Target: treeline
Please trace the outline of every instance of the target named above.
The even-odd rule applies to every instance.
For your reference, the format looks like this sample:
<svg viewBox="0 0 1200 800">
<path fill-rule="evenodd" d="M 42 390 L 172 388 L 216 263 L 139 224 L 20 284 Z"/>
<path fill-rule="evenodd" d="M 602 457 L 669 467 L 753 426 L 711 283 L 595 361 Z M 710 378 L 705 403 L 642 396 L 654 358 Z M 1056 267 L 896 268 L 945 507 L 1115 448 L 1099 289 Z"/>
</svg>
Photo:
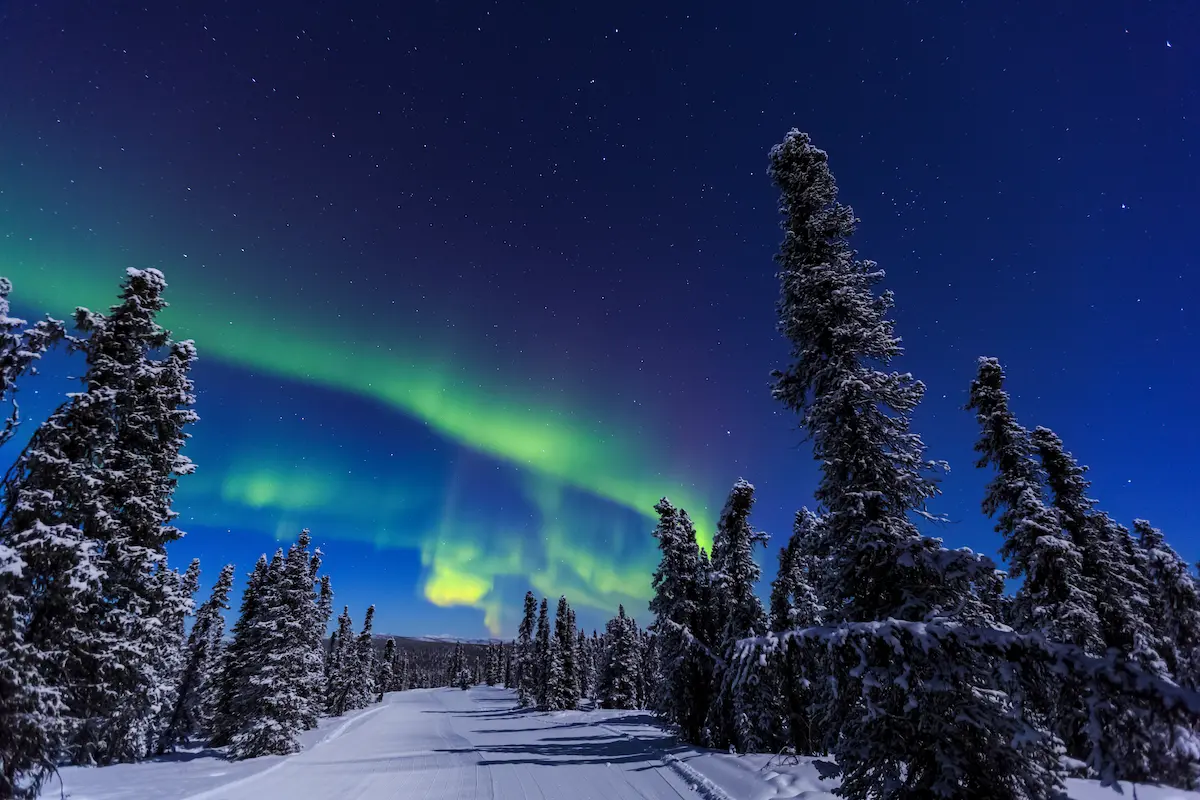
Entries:
<svg viewBox="0 0 1200 800">
<path fill-rule="evenodd" d="M 554 620 L 549 620 L 549 603 L 544 597 L 539 604 L 532 592 L 527 592 L 517 638 L 507 649 L 509 654 L 505 684 L 517 691 L 519 705 L 550 711 L 576 708 L 585 698 L 593 706 L 616 709 L 647 708 L 654 693 L 654 682 L 658 673 L 652 634 L 638 627 L 634 619 L 627 617 L 623 606 L 619 607 L 618 616 L 609 621 L 603 634 L 594 631 L 590 637 L 576 624 L 575 614 L 565 596 L 559 598 Z M 469 684 L 464 680 L 459 684 L 465 689 Z"/>
<path fill-rule="evenodd" d="M 136 761 L 196 738 L 227 746 L 231 758 L 295 751 L 299 733 L 316 725 L 318 716 L 362 707 L 376 699 L 370 608 L 363 631 L 327 652 L 323 644 L 334 601 L 329 576 L 318 574 L 321 561 L 305 530 L 290 548 L 260 559 L 249 579 L 231 638 L 226 642 L 223 612 L 228 609 L 235 566 L 223 567 L 205 603 L 193 605 L 201 573 L 196 560 L 182 573 L 167 564 L 166 547 L 184 534 L 173 525 L 172 501 L 177 479 L 195 468 L 182 451 L 196 416 L 190 371 L 197 355 L 192 341 L 175 341 L 157 322 L 167 284 L 159 271 L 130 269 L 108 314 L 76 309 L 74 336 L 61 321 L 48 319 L 31 326 L 9 315 L 10 282 L 0 278 L 0 400 L 12 400 L 18 379 L 34 372 L 40 357 L 58 343 L 86 358 L 82 384 L 36 430 L 3 479 L 0 516 L 0 797 L 33 798 L 59 764 L 99 765 Z M 14 437 L 19 421 L 15 402 L 0 435 L 0 445 Z"/>
</svg>

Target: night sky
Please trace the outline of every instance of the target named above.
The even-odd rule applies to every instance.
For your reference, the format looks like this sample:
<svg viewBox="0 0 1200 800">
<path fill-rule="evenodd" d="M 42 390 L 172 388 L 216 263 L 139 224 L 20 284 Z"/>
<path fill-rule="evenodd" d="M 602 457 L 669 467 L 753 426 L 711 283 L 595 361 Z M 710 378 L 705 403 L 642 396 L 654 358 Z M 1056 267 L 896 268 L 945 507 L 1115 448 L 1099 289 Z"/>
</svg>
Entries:
<svg viewBox="0 0 1200 800">
<path fill-rule="evenodd" d="M 810 503 L 817 470 L 792 418 L 769 397 L 769 373 L 787 354 L 774 328 L 776 196 L 765 173 L 767 150 L 795 125 L 829 152 L 843 197 L 863 220 L 856 247 L 887 271 L 909 369 L 930 387 L 914 426 L 952 470 L 933 509 L 952 521 L 934 530 L 951 544 L 995 553 L 999 541 L 978 509 L 987 475 L 974 468 L 975 420 L 962 409 L 979 354 L 1002 358 L 1021 423 L 1053 427 L 1091 472 L 1094 496 L 1120 521 L 1149 517 L 1190 561 L 1200 557 L 1197 512 L 1197 221 L 1200 211 L 1200 5 L 1193 2 L 1048 2 L 612 3 L 202 3 L 52 2 L 0 2 L 0 273 L 13 279 L 15 309 L 28 318 L 111 304 L 126 266 L 157 266 L 170 281 L 168 326 L 198 343 L 198 423 L 188 450 L 200 470 L 180 483 L 177 505 L 187 537 L 171 549 L 173 564 L 201 556 L 206 590 L 224 560 L 247 572 L 257 555 L 308 526 L 325 551 L 339 606 L 378 603 L 377 629 L 399 634 L 512 635 L 524 589 L 571 598 L 589 629 L 624 604 L 644 619 L 655 555 L 651 506 L 662 494 L 687 507 L 709 537 L 726 490 L 741 475 L 758 486 L 757 525 L 773 534 L 767 576 L 797 508 Z M 21 392 L 26 432 L 60 400 L 81 365 L 56 357 Z"/>
</svg>

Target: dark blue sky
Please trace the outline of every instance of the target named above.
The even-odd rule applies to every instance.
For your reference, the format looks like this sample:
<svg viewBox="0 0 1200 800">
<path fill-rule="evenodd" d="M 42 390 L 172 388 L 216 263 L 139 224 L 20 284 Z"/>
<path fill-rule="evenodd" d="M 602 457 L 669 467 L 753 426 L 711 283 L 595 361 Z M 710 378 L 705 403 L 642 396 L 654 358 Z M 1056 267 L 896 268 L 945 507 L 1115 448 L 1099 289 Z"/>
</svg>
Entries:
<svg viewBox="0 0 1200 800">
<path fill-rule="evenodd" d="M 524 588 L 573 597 L 591 626 L 626 601 L 643 617 L 653 548 L 645 498 L 668 493 L 712 521 L 730 483 L 742 475 L 759 486 L 757 523 L 775 536 L 767 566 L 816 482 L 810 452 L 768 393 L 768 375 L 787 351 L 774 331 L 776 200 L 765 172 L 767 150 L 795 125 L 828 150 L 843 196 L 863 220 L 856 246 L 887 270 L 909 369 L 930 386 L 915 427 L 953 470 L 934 509 L 955 521 L 941 530 L 948 542 L 994 553 L 998 542 L 978 508 L 987 475 L 973 468 L 974 419 L 961 409 L 979 354 L 1002 358 L 1022 423 L 1053 427 L 1092 473 L 1095 495 L 1116 518 L 1150 517 L 1189 560 L 1200 556 L 1190 453 L 1197 451 L 1194 221 L 1199 211 L 1200 7 L 1187 2 L 734 4 L 223 3 L 182 5 L 54 2 L 0 5 L 0 272 L 14 278 L 16 304 L 28 316 L 108 302 L 126 265 L 159 266 L 171 280 L 175 330 L 198 341 L 201 421 L 189 448 L 201 471 L 180 483 L 185 539 L 172 557 L 202 556 L 210 580 L 224 559 L 248 571 L 258 553 L 307 524 L 325 549 L 340 603 L 379 603 L 381 628 L 399 633 L 483 634 L 487 620 L 508 635 Z M 32 416 L 45 412 L 67 386 L 59 361 L 25 397 Z"/>
</svg>

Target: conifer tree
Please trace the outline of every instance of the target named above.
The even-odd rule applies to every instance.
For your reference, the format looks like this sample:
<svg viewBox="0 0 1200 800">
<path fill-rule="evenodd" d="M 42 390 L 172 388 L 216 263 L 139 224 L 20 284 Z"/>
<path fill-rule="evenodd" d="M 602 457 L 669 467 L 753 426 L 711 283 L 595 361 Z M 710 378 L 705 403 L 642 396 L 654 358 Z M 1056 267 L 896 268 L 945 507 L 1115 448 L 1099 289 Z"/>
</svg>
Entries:
<svg viewBox="0 0 1200 800">
<path fill-rule="evenodd" d="M 35 798 L 52 767 L 61 731 L 58 717 L 64 710 L 50 685 L 43 654 L 26 639 L 24 629 L 31 606 L 35 604 L 30 585 L 24 581 L 26 566 L 18 548 L 9 543 L 7 527 L 0 529 L 0 797 Z M 13 437 L 19 420 L 18 407 L 13 397 L 20 375 L 35 372 L 35 361 L 65 334 L 61 322 L 48 319 L 27 330 L 25 321 L 9 316 L 9 295 L 13 285 L 5 278 L 0 278 L 0 402 L 12 402 L 12 409 L 0 434 L 0 446 Z M 70 603 L 73 592 L 63 591 L 59 599 Z"/>
<path fill-rule="evenodd" d="M 451 663 L 450 674 L 451 680 L 451 684 L 465 691 L 470 688 L 472 678 L 470 669 L 467 663 L 463 646 L 461 641 L 456 643 Z"/>
<path fill-rule="evenodd" d="M 609 621 L 606 626 L 607 652 L 600 682 L 600 704 L 604 709 L 632 709 L 637 707 L 637 684 L 640 667 L 638 660 L 639 643 L 633 621 L 627 617 L 622 603 L 618 610 L 618 615 Z"/>
<path fill-rule="evenodd" d="M 0 277 L 0 402 L 11 402 L 12 408 L 0 433 L 0 447 L 12 438 L 19 423 L 19 409 L 14 397 L 17 390 L 17 382 L 24 374 L 36 374 L 36 364 L 41 357 L 66 336 L 63 322 L 47 317 L 28 329 L 26 320 L 10 316 L 9 296 L 13 288 L 11 281 L 4 277 Z"/>
<path fill-rule="evenodd" d="M 989 625 L 997 576 L 992 562 L 965 551 L 946 551 L 939 541 L 922 536 L 912 520 L 938 492 L 920 438 L 909 429 L 909 417 L 924 395 L 924 386 L 909 375 L 884 371 L 902 349 L 887 314 L 892 305 L 892 294 L 874 292 L 883 276 L 874 263 L 859 259 L 849 243 L 857 221 L 851 209 L 839 203 L 826 153 L 813 146 L 808 136 L 794 129 L 771 151 L 769 173 L 779 191 L 784 239 L 777 259 L 781 292 L 778 307 L 779 329 L 791 346 L 789 366 L 774 374 L 773 396 L 800 417 L 823 473 L 817 492 L 829 580 L 828 618 L 855 636 L 824 640 L 835 655 L 828 676 L 838 701 L 827 722 L 840 731 L 833 751 L 843 772 L 842 792 L 848 796 L 887 798 L 950 795 L 1001 798 L 1041 798 L 1057 790 L 1054 754 L 1011 713 L 1011 700 L 998 686 L 993 664 L 977 653 L 964 651 L 961 658 L 937 661 L 918 647 L 907 647 L 904 660 L 881 638 L 887 619 Z M 900 691 L 915 669 L 928 678 Z M 791 637 L 787 646 L 801 646 L 812 639 Z"/>
<path fill-rule="evenodd" d="M 655 593 L 649 606 L 656 619 L 651 629 L 656 633 L 662 674 L 656 708 L 670 722 L 679 726 L 685 738 L 694 742 L 701 742 L 711 697 L 713 660 L 709 646 L 708 629 L 711 625 L 702 618 L 711 611 L 703 603 L 702 593 L 707 590 L 708 563 L 695 540 L 694 530 L 686 513 L 664 498 L 654 507 L 660 518 L 654 532 L 661 554 L 660 563 L 651 581 Z"/>
<path fill-rule="evenodd" d="M 548 604 L 546 598 L 542 598 L 539 610 L 534 648 L 535 676 L 534 685 L 536 704 L 539 709 L 547 709 L 550 695 L 551 665 L 551 635 L 548 617 Z"/>
<path fill-rule="evenodd" d="M 551 676 L 548 691 L 548 707 L 558 710 L 574 708 L 578 702 L 577 689 L 577 678 L 575 668 L 575 638 L 571 612 L 565 596 L 560 596 L 556 614 L 552 652 Z"/>
<path fill-rule="evenodd" d="M 222 650 L 218 682 L 214 692 L 212 727 L 210 745 L 219 747 L 229 743 L 243 715 L 243 683 L 252 655 L 250 651 L 253 627 L 260 612 L 261 598 L 268 578 L 269 564 L 264 553 L 259 558 L 243 592 L 238 619 L 232 629 L 232 641 Z"/>
<path fill-rule="evenodd" d="M 375 668 L 372 641 L 373 618 L 375 613 L 375 605 L 367 608 L 362 629 L 354 643 L 353 655 L 352 688 L 350 692 L 351 701 L 350 708 L 359 709 L 368 707 L 376 696 L 374 681 Z"/>
<path fill-rule="evenodd" d="M 802 508 L 795 516 L 793 531 L 786 546 L 780 549 L 778 573 L 772 584 L 770 622 L 771 630 L 780 633 L 821 624 L 823 608 L 815 588 L 817 555 L 820 521 L 808 508 Z M 764 660 L 778 673 L 761 676 L 769 685 L 774 681 L 779 690 L 774 702 L 767 704 L 780 721 L 779 736 L 797 753 L 823 753 L 824 737 L 818 736 L 816 716 L 825 699 L 817 682 L 807 680 L 806 676 L 822 674 L 826 668 L 818 654 L 788 649 L 764 654 Z"/>
<path fill-rule="evenodd" d="M 394 690 L 395 676 L 393 672 L 396 655 L 396 644 L 394 639 L 389 638 L 385 645 L 376 680 L 378 696 L 376 701 L 382 701 L 384 693 Z"/>
<path fill-rule="evenodd" d="M 197 355 L 192 341 L 173 342 L 155 317 L 167 305 L 162 296 L 167 284 L 159 271 L 129 269 L 119 301 L 107 315 L 77 308 L 74 322 L 88 337 L 86 348 L 88 364 L 86 402 L 99 404 L 106 419 L 100 447 L 92 456 L 102 512 L 82 519 L 83 530 L 103 548 L 104 574 L 100 584 L 105 610 L 100 628 L 96 680 L 85 692 L 93 703 L 78 740 L 76 757 L 85 762 L 108 763 L 139 760 L 156 744 L 158 724 L 171 697 L 176 677 L 172 672 L 182 643 L 162 620 L 187 603 L 178 582 L 166 576 L 166 545 L 183 535 L 172 523 L 177 514 L 170 508 L 178 476 L 193 473 L 194 465 L 181 451 L 188 437 L 185 428 L 197 419 L 189 373 Z M 93 689 L 97 683 L 109 689 L 101 696 Z"/>
<path fill-rule="evenodd" d="M 321 618 L 324 612 L 317 585 L 321 556 L 320 551 L 310 552 L 311 534 L 306 528 L 300 532 L 296 542 L 290 546 L 285 559 L 283 581 L 281 585 L 281 601 L 288 610 L 288 624 L 296 626 L 296 639 L 289 643 L 291 651 L 288 657 L 293 674 L 291 679 L 298 697 L 302 725 L 306 730 L 315 727 L 323 705 L 323 636 L 326 621 Z"/>
<path fill-rule="evenodd" d="M 536 704 L 536 664 L 534 648 L 534 636 L 537 605 L 533 591 L 528 591 L 525 595 L 522 620 L 519 626 L 516 647 L 516 662 L 518 702 L 522 707 Z"/>
<path fill-rule="evenodd" d="M 298 751 L 298 735 L 305 727 L 308 700 L 305 689 L 308 620 L 295 612 L 295 581 L 293 572 L 297 549 L 294 545 L 289 554 L 293 563 L 288 564 L 282 549 L 277 550 L 267 570 L 267 578 L 261 589 L 256 616 L 248 633 L 248 661 L 242 674 L 240 690 L 240 715 L 230 742 L 229 757 L 234 760 L 273 754 L 282 755 Z M 305 562 L 303 573 L 309 574 Z"/>
<path fill-rule="evenodd" d="M 326 694 L 329 678 L 329 661 L 334 642 L 331 638 L 328 647 L 325 643 L 325 638 L 332 616 L 334 595 L 329 575 L 320 575 L 316 598 L 316 608 L 309 634 L 310 646 L 314 656 L 310 662 L 311 671 L 308 678 L 308 695 L 312 707 L 319 709 L 328 709 L 328 700 Z M 320 562 L 321 551 L 317 549 L 312 560 L 314 575 Z"/>
<path fill-rule="evenodd" d="M 158 753 L 166 752 L 208 728 L 212 709 L 207 704 L 218 676 L 215 667 L 224 633 L 224 621 L 223 612 L 229 609 L 228 599 L 232 586 L 235 566 L 227 563 L 222 569 L 207 600 L 197 611 L 186 645 L 186 661 L 182 670 L 170 719 L 160 739 Z"/>
<path fill-rule="evenodd" d="M 713 747 L 726 748 L 732 745 L 742 752 L 756 752 L 773 746 L 779 727 L 772 712 L 776 686 L 766 675 L 740 676 L 735 669 L 739 640 L 766 633 L 765 611 L 754 589 L 762 572 L 754 560 L 754 546 L 768 541 L 767 535 L 751 528 L 749 518 L 754 498 L 754 486 L 740 479 L 733 488 L 720 516 L 713 551 L 713 583 L 718 604 L 717 613 L 723 621 L 720 644 L 723 659 L 715 665 L 714 676 L 715 701 L 709 712 L 707 739 Z"/>
<path fill-rule="evenodd" d="M 578 667 L 578 695 L 580 699 L 592 697 L 592 690 L 595 680 L 594 670 L 589 650 L 588 640 L 581 628 L 576 634 L 575 651 L 575 656 Z"/>
<path fill-rule="evenodd" d="M 1061 526 L 1081 555 L 1083 576 L 1096 601 L 1102 647 L 1114 647 L 1127 653 L 1139 653 L 1146 663 L 1157 661 L 1148 621 L 1149 607 L 1144 578 L 1133 561 L 1129 560 L 1122 540 L 1128 537 L 1108 516 L 1095 510 L 1095 502 L 1087 496 L 1090 485 L 1085 476 L 1087 468 L 1079 465 L 1054 432 L 1039 426 L 1032 432 L 1031 441 L 1038 454 Z"/>
<path fill-rule="evenodd" d="M 1200 688 L 1200 592 L 1188 565 L 1166 541 L 1161 531 L 1142 518 L 1133 523 L 1142 551 L 1146 554 L 1147 574 L 1149 581 L 1151 626 L 1170 671 L 1179 683 L 1190 688 Z"/>
<path fill-rule="evenodd" d="M 177 477 L 194 469 L 180 451 L 186 439 L 185 426 L 195 419 L 189 371 L 196 354 L 191 342 L 174 342 L 154 318 L 164 306 L 165 280 L 157 270 L 128 270 L 119 301 L 106 316 L 78 308 L 74 322 L 89 337 L 76 345 L 86 353 L 85 391 L 74 394 L 40 427 L 5 479 L 5 509 L 0 525 L 5 561 L 21 564 L 20 574 L 10 571 L 5 593 L 26 606 L 20 619 L 31 621 L 21 632 L 25 650 L 42 667 L 34 671 L 63 698 L 68 758 L 77 763 L 107 763 L 139 759 L 153 743 L 165 704 L 170 702 L 178 644 L 166 640 L 173 633 L 165 621 L 182 604 L 180 582 L 168 574 L 164 545 L 182 535 L 172 525 L 171 501 Z M 32 591 L 34 586 L 54 586 L 51 591 Z"/>
<path fill-rule="evenodd" d="M 503 682 L 506 688 L 513 689 L 514 661 L 514 653 L 515 643 L 505 643 L 503 646 L 503 658 L 504 662 L 503 675 Z"/>
<path fill-rule="evenodd" d="M 410 682 L 409 656 L 405 650 L 397 653 L 397 666 L 394 671 L 396 679 L 395 689 L 398 691 L 404 691 L 414 687 Z"/>
<path fill-rule="evenodd" d="M 331 645 L 331 652 L 329 666 L 329 678 L 325 694 L 327 711 L 332 716 L 341 716 L 353 708 L 353 693 L 355 686 L 355 674 L 357 666 L 353 625 L 347 606 L 345 606 L 338 620 L 338 627 Z"/>
<path fill-rule="evenodd" d="M 1052 640 L 1073 644 L 1094 655 L 1103 650 L 1096 598 L 1083 572 L 1083 557 L 1074 543 L 1064 536 L 1058 515 L 1044 505 L 1041 488 L 1045 476 L 1034 458 L 1035 451 L 1029 432 L 1019 425 L 1008 406 L 1008 395 L 1003 389 L 1004 374 L 999 362 L 991 358 L 980 358 L 978 378 L 972 383 L 968 409 L 975 410 L 984 432 L 976 447 L 980 467 L 994 465 L 998 473 L 989 486 L 983 509 L 990 516 L 999 513 L 996 530 L 1005 537 L 1000 551 L 1008 560 L 1013 577 L 1025 578 L 1015 599 L 1014 612 L 1018 629 L 1040 632 Z"/>
</svg>

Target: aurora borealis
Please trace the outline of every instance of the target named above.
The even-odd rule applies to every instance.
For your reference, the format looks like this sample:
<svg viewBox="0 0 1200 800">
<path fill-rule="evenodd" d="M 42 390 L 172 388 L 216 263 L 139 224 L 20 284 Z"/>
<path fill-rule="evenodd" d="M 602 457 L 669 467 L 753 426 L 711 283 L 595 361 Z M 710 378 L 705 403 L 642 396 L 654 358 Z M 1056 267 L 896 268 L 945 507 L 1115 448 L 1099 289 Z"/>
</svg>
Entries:
<svg viewBox="0 0 1200 800">
<path fill-rule="evenodd" d="M 1119 4 L 1097 4 L 1061 38 L 1033 7 L 992 11 L 942 4 L 778 10 L 771 18 L 724 5 L 648 8 L 633 3 L 551 12 L 538 5 L 245 4 L 217 10 L 65 2 L 0 9 L 0 265 L 21 314 L 67 316 L 75 305 L 107 306 L 127 265 L 160 267 L 169 281 L 167 325 L 197 343 L 200 418 L 188 451 L 200 470 L 180 483 L 181 560 L 199 554 L 210 578 L 224 559 L 248 570 L 257 554 L 306 525 L 325 551 L 340 603 L 379 603 L 379 628 L 398 633 L 510 634 L 523 590 L 569 595 L 590 627 L 624 603 L 643 616 L 655 554 L 649 515 L 661 494 L 688 508 L 707 537 L 729 484 L 743 474 L 761 491 L 756 522 L 780 540 L 814 484 L 810 454 L 767 392 L 768 374 L 786 355 L 773 327 L 775 204 L 764 174 L 766 150 L 792 125 L 805 126 L 830 153 L 846 199 L 863 219 L 861 250 L 888 270 L 911 368 L 931 389 L 917 422 L 934 456 L 955 467 L 935 510 L 948 515 L 947 541 L 994 552 L 990 524 L 977 512 L 983 478 L 972 469 L 973 419 L 960 411 L 976 354 L 1004 358 L 1023 420 L 1053 426 L 1092 470 L 1096 494 L 1116 517 L 1148 516 L 1194 557 L 1194 518 L 1182 497 L 1196 486 L 1170 463 L 1200 443 L 1186 416 L 1196 379 L 1179 361 L 1197 339 L 1186 300 L 1198 286 L 1186 232 L 1200 203 L 1184 175 L 1194 172 L 1196 43 L 1182 37 L 1196 16 L 1181 5 L 1129 17 Z M 54 360 L 20 395 L 30 426 L 69 386 L 70 366 Z M 1095 389 L 1098 357 L 1110 378 Z"/>
</svg>

